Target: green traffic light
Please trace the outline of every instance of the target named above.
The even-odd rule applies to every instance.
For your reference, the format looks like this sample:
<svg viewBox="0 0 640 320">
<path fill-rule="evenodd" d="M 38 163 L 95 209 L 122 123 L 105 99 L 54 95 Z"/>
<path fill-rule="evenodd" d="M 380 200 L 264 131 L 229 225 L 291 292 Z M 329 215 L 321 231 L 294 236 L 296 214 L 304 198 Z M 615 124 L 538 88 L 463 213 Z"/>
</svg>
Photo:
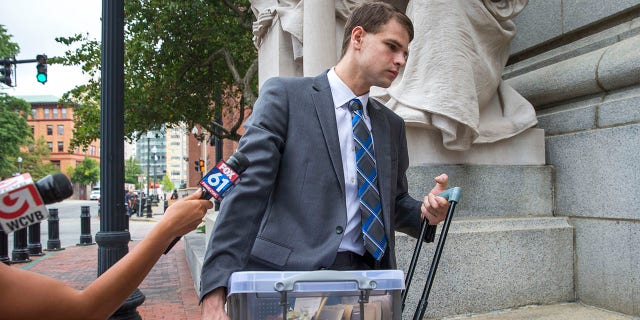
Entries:
<svg viewBox="0 0 640 320">
<path fill-rule="evenodd" d="M 37 76 L 37 81 L 43 84 L 47 82 L 47 75 L 43 73 L 38 73 Z"/>
</svg>

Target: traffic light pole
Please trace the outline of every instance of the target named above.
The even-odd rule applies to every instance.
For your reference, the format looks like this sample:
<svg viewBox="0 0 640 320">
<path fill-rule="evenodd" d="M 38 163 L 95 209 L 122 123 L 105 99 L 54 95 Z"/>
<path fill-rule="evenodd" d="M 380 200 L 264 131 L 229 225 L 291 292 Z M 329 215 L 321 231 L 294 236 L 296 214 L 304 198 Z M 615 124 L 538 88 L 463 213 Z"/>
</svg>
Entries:
<svg viewBox="0 0 640 320">
<path fill-rule="evenodd" d="M 38 63 L 37 68 L 37 77 L 38 81 L 44 84 L 47 80 L 47 57 L 44 53 L 36 57 L 36 59 L 29 59 L 17 60 L 14 58 L 4 58 L 0 59 L 0 67 L 3 67 L 2 72 L 5 77 L 8 77 L 8 79 L 2 79 L 2 83 L 4 83 L 9 86 L 14 87 L 17 85 L 17 76 L 15 83 L 12 83 L 11 78 L 11 67 L 18 64 L 31 63 Z M 9 73 L 6 72 L 6 68 L 9 68 Z"/>
<path fill-rule="evenodd" d="M 18 60 L 7 58 L 2 58 L 4 59 L 0 59 L 0 64 L 16 64 L 29 63 L 33 63 L 38 62 L 38 60 L 36 59 L 34 59 Z"/>
</svg>

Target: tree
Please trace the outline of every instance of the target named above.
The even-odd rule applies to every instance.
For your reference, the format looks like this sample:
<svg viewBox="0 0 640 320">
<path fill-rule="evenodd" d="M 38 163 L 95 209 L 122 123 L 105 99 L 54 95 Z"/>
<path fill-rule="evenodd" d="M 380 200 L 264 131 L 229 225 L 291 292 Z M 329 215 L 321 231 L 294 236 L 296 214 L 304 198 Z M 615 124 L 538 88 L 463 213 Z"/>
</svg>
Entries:
<svg viewBox="0 0 640 320">
<path fill-rule="evenodd" d="M 33 140 L 30 128 L 27 124 L 26 115 L 30 113 L 31 107 L 26 101 L 9 96 L 4 93 L 0 93 L 0 142 L 0 177 L 9 177 L 14 173 L 18 171 L 17 163 L 16 159 L 20 156 L 20 147 L 26 145 Z"/>
<path fill-rule="evenodd" d="M 143 174 L 139 161 L 135 158 L 132 157 L 125 161 L 125 183 L 130 183 L 135 184 L 138 189 L 142 188 L 142 184 L 138 180 L 139 175 Z"/>
<path fill-rule="evenodd" d="M 0 25 L 0 58 L 8 58 L 16 56 L 19 52 L 19 45 L 11 40 L 12 35 L 8 34 L 8 30 L 6 29 L 4 25 Z"/>
<path fill-rule="evenodd" d="M 165 192 L 171 192 L 175 187 L 173 183 L 170 179 L 168 175 L 165 175 L 162 180 L 161 183 L 163 190 L 165 190 Z"/>
<path fill-rule="evenodd" d="M 95 160 L 89 157 L 85 157 L 82 162 L 78 164 L 75 168 L 69 166 L 68 173 L 72 182 L 77 183 L 81 185 L 92 185 L 99 181 L 100 175 L 100 170 L 99 163 Z"/>
<path fill-rule="evenodd" d="M 257 85 L 257 52 L 252 42 L 252 25 L 253 17 L 249 0 L 207 0 L 191 1 L 167 0 L 133 0 L 125 2 L 125 136 L 132 141 L 136 140 L 135 133 L 158 129 L 163 125 L 176 126 L 183 122 L 189 128 L 199 125 L 215 134 L 218 138 L 238 140 L 240 136 L 237 131 L 244 120 L 245 110 L 250 109 L 256 99 Z M 62 44 L 72 45 L 81 44 L 75 51 L 67 51 L 64 57 L 51 58 L 50 63 L 61 63 L 67 65 L 79 65 L 92 77 L 88 83 L 75 88 L 63 96 L 63 102 L 78 105 L 75 115 L 76 128 L 72 142 L 72 146 L 85 146 L 99 137 L 99 100 L 100 42 L 81 35 L 55 39 Z M 217 121 L 222 116 L 233 121 L 224 125 Z M 196 137 L 203 139 L 205 134 L 201 133 Z"/>
<path fill-rule="evenodd" d="M 40 179 L 50 174 L 60 172 L 49 160 L 51 152 L 44 137 L 39 136 L 34 143 L 29 144 L 27 152 L 21 152 L 20 156 L 23 158 L 23 162 L 22 166 L 23 170 L 29 172 L 34 180 Z"/>
<path fill-rule="evenodd" d="M 20 147 L 30 142 L 32 137 L 30 129 L 26 121 L 26 117 L 31 112 L 31 107 L 26 101 L 12 97 L 4 93 L 0 92 L 0 142 L 0 176 L 1 178 L 9 177 L 18 170 L 16 158 L 18 158 L 20 151 Z M 13 57 L 19 53 L 19 47 L 17 43 L 11 41 L 11 35 L 7 33 L 7 29 L 2 25 L 0 25 L 0 58 L 6 58 Z"/>
</svg>

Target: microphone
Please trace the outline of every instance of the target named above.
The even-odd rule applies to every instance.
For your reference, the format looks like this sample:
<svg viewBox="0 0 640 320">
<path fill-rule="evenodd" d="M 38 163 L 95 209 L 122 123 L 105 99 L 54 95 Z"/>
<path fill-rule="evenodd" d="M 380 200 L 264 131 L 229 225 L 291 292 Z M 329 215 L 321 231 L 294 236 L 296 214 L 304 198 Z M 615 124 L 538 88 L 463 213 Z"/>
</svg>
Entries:
<svg viewBox="0 0 640 320">
<path fill-rule="evenodd" d="M 64 174 L 60 173 L 49 175 L 41 179 L 34 183 L 32 178 L 29 173 L 25 173 L 0 182 L 0 223 L 3 229 L 7 234 L 39 222 L 49 217 L 47 210 L 44 205 L 59 202 L 74 194 L 71 182 Z"/>
<path fill-rule="evenodd" d="M 250 162 L 246 156 L 240 152 L 235 152 L 226 162 L 221 161 L 204 176 L 199 183 L 203 191 L 201 199 L 209 199 L 213 197 L 215 200 L 220 201 L 232 190 L 240 174 L 244 172 L 250 164 Z"/>
<path fill-rule="evenodd" d="M 240 175 L 247 169 L 250 164 L 249 159 L 242 153 L 237 151 L 226 161 L 221 161 L 205 175 L 203 177 L 199 182 L 200 185 L 203 192 L 200 199 L 209 199 L 213 198 L 219 202 L 233 189 Z M 180 239 L 180 237 L 176 237 L 164 252 L 166 255 Z"/>
</svg>

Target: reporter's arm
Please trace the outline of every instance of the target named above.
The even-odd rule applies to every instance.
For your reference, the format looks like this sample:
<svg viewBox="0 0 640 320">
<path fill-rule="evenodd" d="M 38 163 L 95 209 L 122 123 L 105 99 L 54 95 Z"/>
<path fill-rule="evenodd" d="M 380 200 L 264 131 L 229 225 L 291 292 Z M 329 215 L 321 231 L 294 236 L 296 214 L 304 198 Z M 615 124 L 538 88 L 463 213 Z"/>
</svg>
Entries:
<svg viewBox="0 0 640 320">
<path fill-rule="evenodd" d="M 3 315 L 11 319 L 105 319 L 114 312 L 144 279 L 173 239 L 194 229 L 201 222 L 206 210 L 214 206 L 209 200 L 198 200 L 201 192 L 197 192 L 177 202 L 169 208 L 162 219 L 136 247 L 94 281 L 85 290 L 76 290 L 55 279 L 34 273 L 5 266 L 0 266 L 0 291 L 2 295 L 0 302 L 0 310 L 3 310 Z"/>
</svg>

